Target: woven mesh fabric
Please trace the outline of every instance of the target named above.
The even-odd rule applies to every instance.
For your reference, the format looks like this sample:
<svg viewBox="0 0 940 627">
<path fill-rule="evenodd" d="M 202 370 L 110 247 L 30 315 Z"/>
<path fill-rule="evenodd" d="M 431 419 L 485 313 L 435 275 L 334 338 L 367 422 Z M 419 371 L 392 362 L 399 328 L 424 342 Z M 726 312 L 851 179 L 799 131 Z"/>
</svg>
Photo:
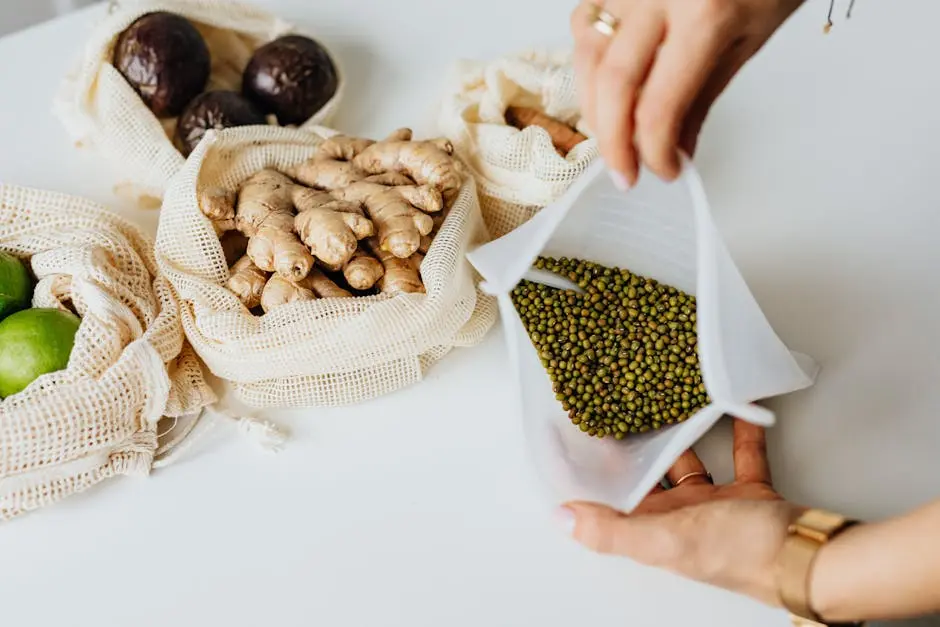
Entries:
<svg viewBox="0 0 940 627">
<path fill-rule="evenodd" d="M 553 147 L 549 134 L 538 126 L 520 130 L 506 124 L 504 113 L 509 105 L 533 107 L 568 123 L 578 124 L 579 112 L 574 72 L 568 53 L 528 52 L 487 63 L 467 62 L 459 64 L 453 83 L 442 100 L 438 114 L 438 131 L 452 141 L 460 157 L 467 165 L 478 185 L 483 215 L 492 237 L 498 238 L 531 218 L 539 209 L 557 200 L 598 154 L 596 140 L 590 139 L 580 144 L 563 157 Z"/>
<path fill-rule="evenodd" d="M 215 400 L 190 349 L 185 346 L 176 298 L 165 279 L 158 278 L 150 241 L 138 229 L 91 202 L 57 193 L 0 185 L 0 250 L 28 260 L 38 280 L 32 306 L 65 308 L 68 303 L 83 317 L 68 366 L 64 371 L 44 375 L 20 393 L 0 401 L 0 519 L 8 518 L 84 489 L 113 474 L 148 473 L 155 452 L 157 422 L 163 415 L 178 416 L 191 413 Z"/>
<path fill-rule="evenodd" d="M 212 59 L 212 69 L 208 89 L 240 89 L 242 72 L 254 50 L 264 43 L 295 30 L 293 25 L 255 7 L 227 0 L 113 0 L 108 15 L 92 32 L 78 61 L 63 82 L 57 95 L 54 108 L 56 114 L 74 141 L 81 146 L 90 147 L 105 154 L 122 177 L 119 187 L 134 196 L 160 198 L 169 180 L 183 165 L 184 159 L 169 138 L 175 128 L 175 119 L 158 120 L 111 63 L 115 44 L 119 35 L 140 16 L 156 11 L 169 11 L 190 19 L 204 36 Z M 338 92 L 307 124 L 327 123 L 337 109 L 345 83 L 341 74 Z"/>
<path fill-rule="evenodd" d="M 240 399 L 254 406 L 338 405 L 363 401 L 412 384 L 452 347 L 476 345 L 494 323 L 497 312 L 494 300 L 477 290 L 477 277 L 465 257 L 467 250 L 486 241 L 487 236 L 472 180 L 462 189 L 423 262 L 421 272 L 427 293 L 294 302 L 277 308 L 260 317 L 252 315 L 224 285 L 229 273 L 218 238 L 198 207 L 195 193 L 204 186 L 236 190 L 242 181 L 264 168 L 284 169 L 311 157 L 321 137 L 303 130 L 268 127 L 241 127 L 209 133 L 165 192 L 156 244 L 157 263 L 181 299 L 181 317 L 185 333 L 199 356 L 216 376 L 231 381 Z"/>
</svg>

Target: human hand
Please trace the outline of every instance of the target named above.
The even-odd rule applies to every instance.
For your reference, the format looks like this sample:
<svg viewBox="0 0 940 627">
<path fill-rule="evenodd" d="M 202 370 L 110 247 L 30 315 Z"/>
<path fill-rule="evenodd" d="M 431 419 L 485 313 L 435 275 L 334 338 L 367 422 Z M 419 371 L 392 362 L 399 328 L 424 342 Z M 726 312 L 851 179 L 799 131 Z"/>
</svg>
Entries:
<svg viewBox="0 0 940 627">
<path fill-rule="evenodd" d="M 680 173 L 679 148 L 692 155 L 708 110 L 735 75 L 800 4 L 803 0 L 595 0 L 583 0 L 572 14 L 571 26 L 575 41 L 575 61 L 582 112 L 618 185 L 625 189 L 636 182 L 640 163 L 669 181 Z M 604 35 L 592 26 L 599 6 L 620 23 L 611 36 Z"/>
<path fill-rule="evenodd" d="M 667 490 L 657 486 L 632 514 L 626 515 L 598 504 L 568 503 L 561 513 L 574 523 L 573 537 L 594 551 L 625 556 L 644 564 L 669 570 L 686 577 L 750 596 L 770 605 L 780 606 L 775 577 L 775 564 L 787 534 L 788 525 L 805 509 L 784 501 L 773 489 L 766 454 L 764 429 L 736 418 L 734 425 L 734 454 L 735 480 L 730 484 L 718 486 L 712 484 L 701 461 L 693 451 L 687 451 L 666 475 L 674 487 Z"/>
</svg>

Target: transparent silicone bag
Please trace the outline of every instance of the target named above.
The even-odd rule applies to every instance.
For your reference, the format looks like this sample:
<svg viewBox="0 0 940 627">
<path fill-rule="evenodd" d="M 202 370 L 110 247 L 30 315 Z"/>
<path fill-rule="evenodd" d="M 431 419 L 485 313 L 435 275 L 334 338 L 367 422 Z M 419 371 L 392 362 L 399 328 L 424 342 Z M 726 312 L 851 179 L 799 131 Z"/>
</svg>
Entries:
<svg viewBox="0 0 940 627">
<path fill-rule="evenodd" d="M 679 180 L 667 184 L 646 171 L 627 194 L 616 189 L 600 161 L 591 166 L 561 199 L 512 232 L 472 252 L 468 257 L 485 280 L 483 288 L 497 297 L 520 394 L 525 433 L 537 471 L 555 502 L 586 499 L 631 512 L 685 449 L 689 448 L 726 413 L 769 427 L 775 422 L 771 411 L 751 404 L 755 401 L 812 386 L 819 368 L 810 357 L 789 351 L 770 326 L 727 251 L 716 229 L 700 178 L 687 160 Z M 550 381 L 510 299 L 510 291 L 523 278 L 539 255 L 579 258 L 630 270 L 693 294 L 697 299 L 698 343 L 702 374 L 711 403 L 677 426 L 619 440 L 590 438 L 573 426 L 553 394 Z"/>
</svg>

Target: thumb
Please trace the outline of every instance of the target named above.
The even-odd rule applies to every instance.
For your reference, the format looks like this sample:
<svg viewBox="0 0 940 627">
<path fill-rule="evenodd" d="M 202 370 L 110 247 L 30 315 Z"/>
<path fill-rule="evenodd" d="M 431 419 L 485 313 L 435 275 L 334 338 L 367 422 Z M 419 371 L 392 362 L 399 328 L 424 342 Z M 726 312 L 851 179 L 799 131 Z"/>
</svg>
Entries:
<svg viewBox="0 0 940 627">
<path fill-rule="evenodd" d="M 562 509 L 563 515 L 573 523 L 571 534 L 575 540 L 590 550 L 600 553 L 625 556 L 647 565 L 658 566 L 669 564 L 680 554 L 679 539 L 669 515 L 642 515 L 631 517 L 603 505 L 579 502 L 566 504 Z"/>
</svg>

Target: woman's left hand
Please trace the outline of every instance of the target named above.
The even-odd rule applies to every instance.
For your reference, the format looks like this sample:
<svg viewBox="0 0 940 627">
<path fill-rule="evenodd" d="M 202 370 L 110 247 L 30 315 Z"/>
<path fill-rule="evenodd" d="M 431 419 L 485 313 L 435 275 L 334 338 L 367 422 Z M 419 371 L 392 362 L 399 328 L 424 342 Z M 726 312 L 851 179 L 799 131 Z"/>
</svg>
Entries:
<svg viewBox="0 0 940 627">
<path fill-rule="evenodd" d="M 571 27 L 575 42 L 575 62 L 581 106 L 585 120 L 598 139 L 600 150 L 619 187 L 636 184 L 640 162 L 665 179 L 674 179 L 680 171 L 679 149 L 692 154 L 708 109 L 741 68 L 755 54 L 803 0 L 582 0 L 572 14 Z M 594 26 L 599 10 L 617 25 L 599 29 Z"/>
<path fill-rule="evenodd" d="M 701 461 L 693 451 L 686 452 L 666 475 L 669 481 L 681 484 L 668 490 L 656 488 L 631 515 L 626 515 L 601 505 L 586 503 L 568 503 L 561 513 L 572 520 L 574 538 L 594 551 L 626 556 L 644 564 L 669 570 L 687 577 L 750 596 L 770 605 L 780 606 L 775 579 L 775 564 L 789 525 L 804 509 L 783 500 L 772 487 L 763 428 L 736 418 L 734 426 L 734 454 L 735 480 L 730 484 L 718 486 L 712 484 Z"/>
</svg>

